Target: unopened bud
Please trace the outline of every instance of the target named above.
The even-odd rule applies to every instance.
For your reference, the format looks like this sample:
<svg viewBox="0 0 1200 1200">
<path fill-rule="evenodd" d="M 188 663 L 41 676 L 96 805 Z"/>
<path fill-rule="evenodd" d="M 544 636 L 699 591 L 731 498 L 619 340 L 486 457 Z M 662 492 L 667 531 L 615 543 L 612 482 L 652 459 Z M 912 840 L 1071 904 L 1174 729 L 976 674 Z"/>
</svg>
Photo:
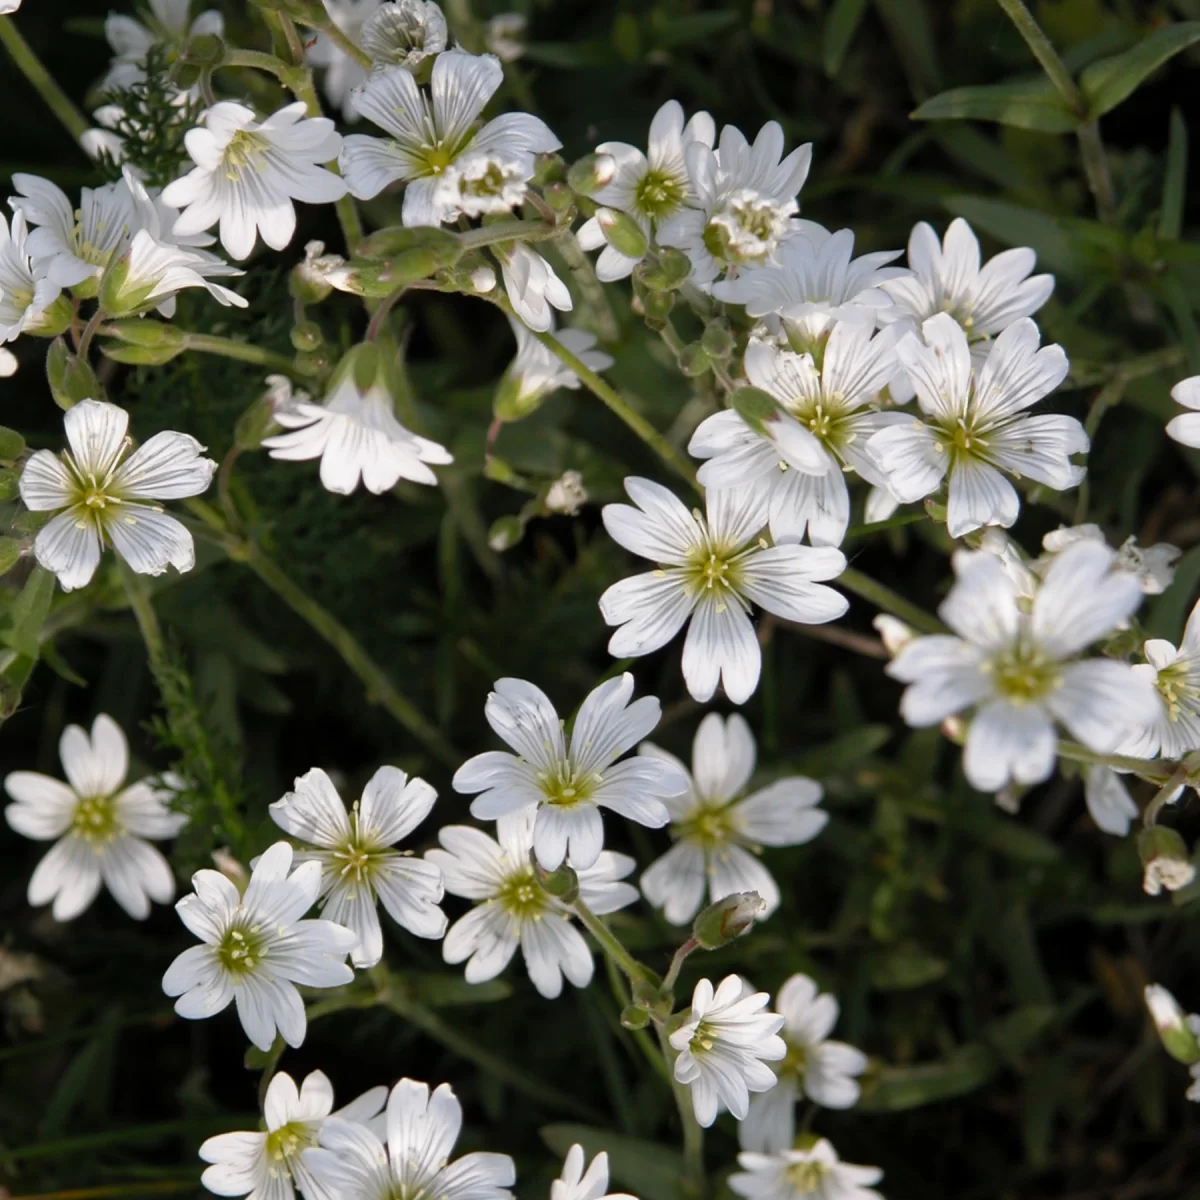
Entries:
<svg viewBox="0 0 1200 1200">
<path fill-rule="evenodd" d="M 493 413 L 501 421 L 508 423 L 518 421 L 528 416 L 538 409 L 547 397 L 549 393 L 543 388 L 524 386 L 524 377 L 519 371 L 509 370 L 501 379 L 493 399 Z"/>
<path fill-rule="evenodd" d="M 651 1019 L 650 1010 L 638 1004 L 628 1004 L 622 1011 L 620 1015 L 620 1022 L 623 1027 L 632 1030 L 639 1030 L 647 1027 Z"/>
<path fill-rule="evenodd" d="M 1166 826 L 1154 825 L 1142 830 L 1138 839 L 1139 854 L 1144 867 L 1143 889 L 1148 895 L 1157 895 L 1163 890 L 1176 891 L 1191 884 L 1195 877 L 1195 868 L 1189 860 L 1187 846 L 1178 832 Z"/>
<path fill-rule="evenodd" d="M 298 351 L 313 351 L 322 345 L 324 340 L 322 330 L 316 322 L 309 320 L 305 320 L 297 323 L 290 332 L 290 339 L 294 348 Z"/>
<path fill-rule="evenodd" d="M 130 318 L 105 322 L 105 335 L 113 337 L 124 343 L 148 348 L 161 349 L 171 348 L 178 353 L 185 349 L 186 334 L 171 324 L 158 320 L 146 318 Z"/>
<path fill-rule="evenodd" d="M 894 656 L 915 637 L 914 632 L 907 624 L 888 614 L 879 614 L 873 619 L 873 624 L 889 654 Z"/>
<path fill-rule="evenodd" d="M 0 468 L 0 503 L 14 500 L 19 493 L 19 483 L 22 470 L 16 467 Z"/>
<path fill-rule="evenodd" d="M 328 369 L 330 364 L 330 356 L 325 348 L 314 351 L 297 353 L 292 360 L 296 372 L 310 378 L 320 375 Z"/>
<path fill-rule="evenodd" d="M 356 254 L 362 258 L 379 259 L 395 257 L 411 250 L 423 250 L 432 255 L 439 267 L 452 265 L 461 257 L 463 248 L 459 237 L 454 233 L 436 226 L 410 226 L 394 225 L 377 230 L 360 242 Z"/>
<path fill-rule="evenodd" d="M 667 247 L 658 247 L 635 269 L 635 279 L 650 291 L 672 291 L 678 289 L 687 279 L 691 272 L 691 263 L 687 255 L 678 249 Z"/>
<path fill-rule="evenodd" d="M 472 290 L 480 294 L 486 294 L 495 289 L 497 280 L 495 273 L 491 268 L 485 266 L 476 268 L 470 272 L 469 280 Z"/>
<path fill-rule="evenodd" d="M 553 872 L 546 872 L 537 862 L 536 857 L 531 851 L 531 861 L 539 884 L 544 891 L 566 904 L 573 903 L 579 894 L 579 881 L 575 870 L 565 861 Z"/>
<path fill-rule="evenodd" d="M 770 438 L 768 423 L 778 419 L 780 408 L 778 401 L 764 390 L 748 386 L 734 390 L 731 399 L 732 406 L 749 428 L 764 437 Z"/>
<path fill-rule="evenodd" d="M 720 361 L 728 359 L 733 353 L 735 346 L 735 340 L 728 324 L 723 320 L 714 320 L 707 325 L 701 337 L 701 344 L 710 358 Z"/>
<path fill-rule="evenodd" d="M 575 195 L 567 184 L 560 182 L 546 184 L 542 188 L 542 197 L 545 202 L 560 219 L 559 223 L 566 223 L 561 218 L 572 210 L 576 201 Z"/>
<path fill-rule="evenodd" d="M 65 411 L 84 399 L 104 399 L 104 393 L 90 365 L 70 352 L 64 340 L 60 337 L 54 340 L 47 355 L 46 370 L 48 384 L 55 402 Z"/>
<path fill-rule="evenodd" d="M 757 891 L 734 893 L 712 904 L 703 910 L 694 921 L 692 935 L 702 949 L 715 950 L 728 944 L 747 932 L 756 920 L 766 912 L 767 904 Z"/>
<path fill-rule="evenodd" d="M 1145 1000 L 1164 1048 L 1176 1060 L 1188 1065 L 1200 1061 L 1200 1042 L 1192 1025 L 1200 1024 L 1200 1018 L 1186 1016 L 1172 994 L 1161 985 L 1151 984 L 1144 988 Z"/>
<path fill-rule="evenodd" d="M 203 33 L 192 36 L 188 41 L 184 51 L 184 56 L 188 62 L 202 66 L 213 67 L 220 65 L 225 57 L 225 45 L 221 38 L 215 34 Z"/>
<path fill-rule="evenodd" d="M 567 181 L 572 191 L 580 195 L 591 197 L 611 183 L 616 173 L 616 160 L 608 153 L 592 153 L 576 161 L 567 171 Z"/>
<path fill-rule="evenodd" d="M 640 298 L 641 307 L 648 327 L 656 331 L 663 328 L 676 302 L 674 293 L 669 291 L 646 291 Z"/>
<path fill-rule="evenodd" d="M 581 474 L 575 470 L 568 470 L 549 487 L 544 502 L 545 506 L 549 511 L 574 516 L 588 499 L 588 494 L 584 486 Z"/>
<path fill-rule="evenodd" d="M 488 545 L 495 551 L 502 552 L 516 545 L 522 540 L 524 533 L 524 525 L 517 516 L 506 516 L 497 519 L 492 525 L 488 534 Z"/>
<path fill-rule="evenodd" d="M 682 371 L 688 377 L 698 377 L 709 371 L 711 367 L 711 360 L 703 345 L 699 342 L 686 345 L 679 355 L 679 364 Z"/>
<path fill-rule="evenodd" d="M 607 208 L 597 208 L 595 218 L 608 244 L 622 254 L 630 258 L 639 259 L 644 256 L 648 248 L 648 241 L 645 233 L 633 218 L 623 212 Z"/>
</svg>

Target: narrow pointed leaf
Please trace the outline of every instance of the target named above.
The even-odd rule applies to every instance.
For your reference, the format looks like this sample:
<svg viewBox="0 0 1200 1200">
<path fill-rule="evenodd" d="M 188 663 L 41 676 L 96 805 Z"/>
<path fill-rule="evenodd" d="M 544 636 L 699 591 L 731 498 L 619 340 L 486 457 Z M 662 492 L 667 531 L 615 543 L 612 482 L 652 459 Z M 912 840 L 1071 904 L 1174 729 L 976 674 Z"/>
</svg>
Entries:
<svg viewBox="0 0 1200 1200">
<path fill-rule="evenodd" d="M 1088 101 L 1090 114 L 1094 118 L 1105 114 L 1120 104 L 1140 86 L 1151 74 L 1172 57 L 1200 40 L 1200 21 L 1188 21 L 1171 25 L 1156 31 L 1124 53 L 1100 60 L 1087 67 L 1080 76 L 1080 85 Z"/>
<path fill-rule="evenodd" d="M 1010 126 L 1046 132 L 1071 132 L 1079 126 L 1080 120 L 1049 82 L 1042 77 L 993 85 L 971 86 L 953 89 L 933 96 L 911 114 L 912 118 L 918 120 L 973 119 L 992 121 Z"/>
</svg>

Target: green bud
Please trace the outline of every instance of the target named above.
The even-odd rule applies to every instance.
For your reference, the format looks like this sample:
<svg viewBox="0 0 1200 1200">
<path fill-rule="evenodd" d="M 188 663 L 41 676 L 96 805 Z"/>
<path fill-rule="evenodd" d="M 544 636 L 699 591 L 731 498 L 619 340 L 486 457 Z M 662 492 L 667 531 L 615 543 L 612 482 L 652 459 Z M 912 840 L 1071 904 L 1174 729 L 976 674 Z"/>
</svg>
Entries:
<svg viewBox="0 0 1200 1200">
<path fill-rule="evenodd" d="M 518 517 L 511 515 L 499 518 L 493 522 L 488 534 L 488 545 L 495 551 L 502 552 L 516 545 L 524 538 L 524 525 Z"/>
<path fill-rule="evenodd" d="M 1200 1043 L 1193 1025 L 1200 1025 L 1200 1019 L 1186 1016 L 1171 993 L 1160 985 L 1152 984 L 1144 988 L 1144 998 L 1162 1043 L 1167 1052 L 1178 1061 L 1188 1065 L 1200 1062 Z"/>
<path fill-rule="evenodd" d="M 62 334 L 71 326 L 74 315 L 73 306 L 65 295 L 60 295 L 55 301 L 25 326 L 22 332 L 29 335 L 41 337 L 54 338 Z"/>
<path fill-rule="evenodd" d="M 105 333 L 125 343 L 143 347 L 173 349 L 177 352 L 182 352 L 186 344 L 186 334 L 171 324 L 160 320 L 131 318 L 106 322 Z"/>
<path fill-rule="evenodd" d="M 444 265 L 434 251 L 425 248 L 415 247 L 379 261 L 366 262 L 358 260 L 351 261 L 338 279 L 338 289 L 367 298 L 383 299 L 400 287 L 431 276 Z"/>
<path fill-rule="evenodd" d="M 686 254 L 677 249 L 669 247 L 658 247 L 643 260 L 634 271 L 635 280 L 651 291 L 675 291 L 689 278 L 691 271 L 691 263 Z"/>
<path fill-rule="evenodd" d="M 14 430 L 0 426 L 0 460 L 12 462 L 19 458 L 25 451 L 25 440 L 21 434 Z"/>
<path fill-rule="evenodd" d="M 532 851 L 530 857 L 539 884 L 543 890 L 567 904 L 573 903 L 579 894 L 579 884 L 576 872 L 565 861 L 554 872 L 548 872 L 541 868 Z"/>
<path fill-rule="evenodd" d="M 561 216 L 570 212 L 574 206 L 575 198 L 574 194 L 565 183 L 557 182 L 545 185 L 542 189 L 542 196 L 547 205 L 557 214 Z"/>
<path fill-rule="evenodd" d="M 692 935 L 702 949 L 713 950 L 723 947 L 743 935 L 766 910 L 766 903 L 756 891 L 734 893 L 712 904 L 703 910 L 695 920 Z"/>
<path fill-rule="evenodd" d="M 572 191 L 583 196 L 591 197 L 611 183 L 616 173 L 616 161 L 611 155 L 604 153 L 593 153 L 580 158 L 567 171 L 567 183 Z"/>
<path fill-rule="evenodd" d="M 100 348 L 105 357 L 120 363 L 138 365 L 161 365 L 174 359 L 182 352 L 182 348 L 162 347 L 158 348 L 105 343 Z"/>
<path fill-rule="evenodd" d="M 597 208 L 595 217 L 607 243 L 620 253 L 631 258 L 639 259 L 647 253 L 648 243 L 646 235 L 634 219 L 625 213 L 610 208 Z"/>
<path fill-rule="evenodd" d="M 190 90 L 198 85 L 207 68 L 200 63 L 194 63 L 186 57 L 180 56 L 171 66 L 166 75 L 173 86 L 182 91 Z"/>
<path fill-rule="evenodd" d="M 0 537 L 0 575 L 6 574 L 14 566 L 21 556 L 25 547 L 25 543 L 18 539 L 9 537 Z"/>
<path fill-rule="evenodd" d="M 327 350 L 321 349 L 316 351 L 298 353 L 293 358 L 293 364 L 297 372 L 311 379 L 323 373 L 329 368 L 330 360 Z"/>
<path fill-rule="evenodd" d="M 48 352 L 46 366 L 48 384 L 55 402 L 65 411 L 83 399 L 104 399 L 104 392 L 90 365 L 70 352 L 64 340 L 60 337 L 54 340 Z"/>
<path fill-rule="evenodd" d="M 201 66 L 214 67 L 220 65 L 224 60 L 226 51 L 225 44 L 219 36 L 212 34 L 199 34 L 189 38 L 183 54 L 189 62 Z"/>
<path fill-rule="evenodd" d="M 632 1030 L 638 1030 L 646 1028 L 650 1023 L 651 1015 L 648 1009 L 636 1004 L 629 1004 L 622 1009 L 620 1016 L 620 1022 L 623 1027 Z"/>
<path fill-rule="evenodd" d="M 641 304 L 647 325 L 652 329 L 657 331 L 664 327 L 667 319 L 676 304 L 675 293 L 667 291 L 646 291 L 641 297 Z"/>
<path fill-rule="evenodd" d="M 0 469 L 0 502 L 12 501 L 19 493 L 19 484 L 21 469 L 14 467 Z"/>
<path fill-rule="evenodd" d="M 727 322 L 719 319 L 710 322 L 706 327 L 701 338 L 701 344 L 711 359 L 724 361 L 730 358 L 735 348 L 735 340 Z"/>
<path fill-rule="evenodd" d="M 297 323 L 290 332 L 290 339 L 294 348 L 298 351 L 312 351 L 323 345 L 324 340 L 322 330 L 316 322 L 309 320 L 305 320 Z"/>
<path fill-rule="evenodd" d="M 541 406 L 547 394 L 543 389 L 523 390 L 521 375 L 510 371 L 505 374 L 497 388 L 493 400 L 493 413 L 499 420 L 506 422 L 515 422 L 527 417 Z"/>
<path fill-rule="evenodd" d="M 1190 861 L 1186 844 L 1178 832 L 1168 826 L 1152 825 L 1142 830 L 1138 838 L 1138 850 L 1144 869 L 1143 889 L 1148 895 L 1157 895 L 1163 890 L 1176 891 L 1190 884 L 1195 879 L 1195 868 Z"/>
<path fill-rule="evenodd" d="M 705 349 L 701 343 L 693 343 L 684 347 L 679 356 L 680 368 L 687 377 L 697 377 L 706 373 L 711 368 L 711 361 Z"/>
<path fill-rule="evenodd" d="M 434 226 L 409 227 L 397 225 L 378 229 L 358 244 L 357 253 L 359 257 L 373 259 L 391 258 L 412 250 L 424 250 L 433 255 L 438 267 L 453 265 L 462 256 L 461 240 L 453 232 Z M 351 267 L 360 265 L 352 261 Z"/>
<path fill-rule="evenodd" d="M 732 407 L 736 410 L 748 427 L 764 437 L 771 437 L 767 424 L 776 419 L 779 413 L 779 405 L 775 398 L 761 389 L 745 386 L 734 391 L 731 399 Z"/>
</svg>

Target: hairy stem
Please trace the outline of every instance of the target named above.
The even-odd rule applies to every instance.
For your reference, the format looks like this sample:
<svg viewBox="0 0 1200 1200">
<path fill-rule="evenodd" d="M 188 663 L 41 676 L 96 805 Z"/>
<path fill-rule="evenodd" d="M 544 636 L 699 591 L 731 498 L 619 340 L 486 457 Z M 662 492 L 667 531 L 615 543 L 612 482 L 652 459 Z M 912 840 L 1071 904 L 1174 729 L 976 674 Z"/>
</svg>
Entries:
<svg viewBox="0 0 1200 1200">
<path fill-rule="evenodd" d="M 693 937 L 689 937 L 677 950 L 673 957 L 667 973 L 662 982 L 663 990 L 671 990 L 677 981 L 681 969 L 688 956 L 699 947 L 699 942 Z"/>
<path fill-rule="evenodd" d="M 117 563 L 127 599 L 136 619 L 143 638 L 152 672 L 156 672 L 165 662 L 165 645 L 162 632 L 144 581 L 123 558 L 117 555 Z"/>
<path fill-rule="evenodd" d="M 573 907 L 581 922 L 609 958 L 629 979 L 633 983 L 651 983 L 657 985 L 657 977 L 646 967 L 635 959 L 612 932 L 590 909 L 580 897 L 574 901 Z"/>
<path fill-rule="evenodd" d="M 848 568 L 833 582 L 849 591 L 874 604 L 883 611 L 896 616 L 923 633 L 943 633 L 946 629 L 937 618 L 907 600 L 891 589 L 852 568 Z"/>
<path fill-rule="evenodd" d="M 184 334 L 184 349 L 220 356 L 258 365 L 293 379 L 301 380 L 305 378 L 296 368 L 293 360 L 277 353 L 252 344 L 214 335 L 190 332 Z"/>
<path fill-rule="evenodd" d="M 597 277 L 591 261 L 580 248 L 575 234 L 566 228 L 558 233 L 555 243 L 580 291 L 587 320 L 600 341 L 610 345 L 620 340 L 620 327 L 605 290 Z"/>
<path fill-rule="evenodd" d="M 77 143 L 89 127 L 89 122 L 52 77 L 17 28 L 12 17 L 0 17 L 0 41 L 15 65 L 21 72 Z"/>
<path fill-rule="evenodd" d="M 540 241 L 556 236 L 559 230 L 552 224 L 543 222 L 515 219 L 482 226 L 459 233 L 458 238 L 464 252 L 507 241 Z"/>
</svg>

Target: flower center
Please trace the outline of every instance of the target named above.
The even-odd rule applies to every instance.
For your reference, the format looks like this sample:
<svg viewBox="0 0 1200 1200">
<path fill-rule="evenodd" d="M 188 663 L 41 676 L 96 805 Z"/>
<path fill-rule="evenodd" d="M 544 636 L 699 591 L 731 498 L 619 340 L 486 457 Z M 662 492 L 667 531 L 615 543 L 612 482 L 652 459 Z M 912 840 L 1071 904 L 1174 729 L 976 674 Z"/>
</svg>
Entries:
<svg viewBox="0 0 1200 1200">
<path fill-rule="evenodd" d="M 237 180 L 242 172 L 248 169 L 260 171 L 264 162 L 269 144 L 266 138 L 260 134 L 245 130 L 237 130 L 227 145 L 223 158 L 227 178 L 231 181 Z"/>
<path fill-rule="evenodd" d="M 700 1021 L 689 1042 L 689 1048 L 695 1056 L 701 1056 L 713 1049 L 716 1039 L 715 1031 L 705 1022 Z"/>
<path fill-rule="evenodd" d="M 762 262 L 775 250 L 788 228 L 788 206 L 782 206 L 750 189 L 743 189 L 732 194 L 710 218 L 703 234 L 704 245 L 717 261 L 733 265 Z"/>
<path fill-rule="evenodd" d="M 807 1047 L 785 1038 L 787 1053 L 784 1059 L 776 1067 L 777 1072 L 781 1075 L 793 1074 L 799 1076 L 803 1076 L 805 1069 L 807 1057 Z"/>
<path fill-rule="evenodd" d="M 734 839 L 735 833 L 731 817 L 731 810 L 727 805 L 719 808 L 704 809 L 684 822 L 679 827 L 680 836 L 685 839 L 698 842 L 706 849 L 711 849 Z"/>
<path fill-rule="evenodd" d="M 123 831 L 117 814 L 113 796 L 93 796 L 81 798 L 76 807 L 72 823 L 72 829 L 75 835 L 94 845 L 110 841 Z"/>
<path fill-rule="evenodd" d="M 1056 689 L 1060 682 L 1058 664 L 1034 649 L 1017 646 L 1002 651 L 985 664 L 984 670 L 991 674 L 996 693 L 1008 702 L 1019 705 L 1040 700 Z"/>
<path fill-rule="evenodd" d="M 515 872 L 506 878 L 495 898 L 506 912 L 522 921 L 536 919 L 549 910 L 548 898 L 536 881 L 532 869 L 523 869 Z"/>
<path fill-rule="evenodd" d="M 1188 686 L 1186 665 L 1176 663 L 1165 668 L 1157 674 L 1155 685 L 1165 704 L 1169 721 L 1175 722 L 1179 720 L 1186 702 L 1197 700 L 1197 690 Z"/>
<path fill-rule="evenodd" d="M 824 1164 L 809 1161 L 791 1164 L 786 1171 L 786 1179 L 791 1186 L 801 1193 L 815 1192 L 820 1188 L 827 1169 Z"/>
<path fill-rule="evenodd" d="M 290 1173 L 290 1165 L 303 1150 L 317 1144 L 315 1123 L 295 1120 L 268 1134 L 266 1141 L 266 1154 L 269 1172 L 274 1175 Z"/>
<path fill-rule="evenodd" d="M 223 968 L 238 978 L 254 972 L 262 962 L 265 952 L 265 941 L 259 925 L 249 925 L 245 918 L 240 918 L 227 929 L 217 947 L 217 957 Z"/>
<path fill-rule="evenodd" d="M 602 779 L 598 774 L 592 773 L 579 774 L 567 761 L 558 762 L 554 771 L 543 771 L 538 773 L 538 781 L 548 803 L 567 808 L 589 801 L 596 785 Z"/>
<path fill-rule="evenodd" d="M 350 816 L 351 832 L 343 843 L 331 851 L 332 866 L 342 881 L 370 885 L 372 877 L 384 859 L 394 853 L 387 847 L 379 844 L 360 830 L 358 804 L 356 800 Z"/>
<path fill-rule="evenodd" d="M 724 612 L 730 601 L 745 606 L 740 594 L 742 580 L 741 561 L 744 554 L 733 550 L 729 547 L 709 544 L 692 550 L 684 569 L 685 588 L 694 599 L 706 593 L 715 599 L 718 612 Z"/>
<path fill-rule="evenodd" d="M 649 168 L 635 187 L 635 204 L 638 211 L 653 220 L 661 220 L 673 214 L 683 205 L 687 194 L 686 184 L 678 177 L 660 168 Z"/>
</svg>

